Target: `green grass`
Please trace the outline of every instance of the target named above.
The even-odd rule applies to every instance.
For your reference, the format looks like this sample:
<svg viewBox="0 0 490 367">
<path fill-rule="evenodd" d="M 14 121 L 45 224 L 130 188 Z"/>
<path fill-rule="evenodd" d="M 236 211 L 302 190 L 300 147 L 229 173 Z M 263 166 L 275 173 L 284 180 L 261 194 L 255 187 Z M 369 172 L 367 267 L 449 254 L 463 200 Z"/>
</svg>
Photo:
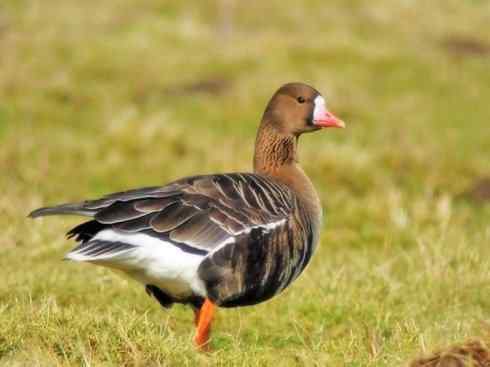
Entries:
<svg viewBox="0 0 490 367">
<path fill-rule="evenodd" d="M 490 54 L 446 46 L 447 39 L 462 37 L 482 45 L 490 44 L 489 6 L 487 1 L 452 0 L 443 2 L 401 1 L 238 1 L 234 8 L 233 33 L 225 37 L 220 30 L 222 20 L 215 2 L 145 1 L 4 0 L 0 6 L 0 230 L 0 366 L 33 366 L 195 366 L 397 366 L 426 351 L 480 334 L 490 310 L 490 207 L 458 198 L 478 178 L 490 174 Z M 301 160 L 320 193 L 326 212 L 326 222 L 318 251 L 304 275 L 279 297 L 256 307 L 219 311 L 215 325 L 212 354 L 199 354 L 192 348 L 192 312 L 182 306 L 163 311 L 137 284 L 99 267 L 59 261 L 70 247 L 63 234 L 79 220 L 71 218 L 27 220 L 26 213 L 42 205 L 71 201 L 140 186 L 162 184 L 184 175 L 250 169 L 255 129 L 268 99 L 278 86 L 289 81 L 308 81 L 326 95 L 331 109 L 347 122 L 348 129 L 307 135 L 301 139 Z M 192 93 L 182 86 L 213 79 L 230 82 L 222 93 Z"/>
</svg>

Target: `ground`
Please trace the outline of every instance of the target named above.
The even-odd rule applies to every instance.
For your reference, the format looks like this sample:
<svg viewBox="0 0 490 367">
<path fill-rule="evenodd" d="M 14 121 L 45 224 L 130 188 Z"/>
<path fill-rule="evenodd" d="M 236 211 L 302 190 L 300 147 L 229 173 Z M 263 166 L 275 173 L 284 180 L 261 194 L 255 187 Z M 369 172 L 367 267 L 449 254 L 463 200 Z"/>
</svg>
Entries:
<svg viewBox="0 0 490 367">
<path fill-rule="evenodd" d="M 483 0 L 413 1 L 227 1 L 209 2 L 105 0 L 3 0 L 0 6 L 0 262 L 0 366 L 195 366 L 405 366 L 410 359 L 436 348 L 483 333 L 490 307 L 490 205 L 470 189 L 490 173 L 490 5 Z M 281 84 L 292 81 L 310 82 L 326 96 L 329 108 L 347 122 L 347 129 L 312 134 L 301 139 L 300 160 L 319 191 L 326 214 L 320 246 L 304 275 L 280 296 L 260 306 L 219 311 L 214 329 L 211 354 L 196 353 L 192 345 L 192 311 L 180 306 L 164 311 L 139 285 L 103 268 L 60 261 L 72 245 L 63 235 L 79 218 L 48 218 L 35 221 L 25 218 L 29 211 L 43 205 L 74 201 L 135 187 L 157 185 L 190 174 L 250 170 L 255 130 L 268 99 Z"/>
</svg>

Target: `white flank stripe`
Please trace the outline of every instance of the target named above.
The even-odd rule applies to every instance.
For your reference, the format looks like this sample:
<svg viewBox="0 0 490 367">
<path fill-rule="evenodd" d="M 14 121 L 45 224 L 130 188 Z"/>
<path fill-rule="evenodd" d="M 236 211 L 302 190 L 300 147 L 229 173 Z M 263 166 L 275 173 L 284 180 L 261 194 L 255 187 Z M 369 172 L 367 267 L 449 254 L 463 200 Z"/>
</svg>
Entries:
<svg viewBox="0 0 490 367">
<path fill-rule="evenodd" d="M 249 227 L 245 229 L 234 233 L 234 236 L 237 236 L 244 233 L 250 233 L 253 229 L 258 228 L 263 228 L 268 232 L 274 229 L 279 226 L 283 225 L 286 221 L 285 217 L 283 219 L 263 225 L 258 225 Z M 210 254 L 214 253 L 218 251 L 227 245 L 235 242 L 236 241 L 235 237 L 230 237 L 229 237 L 215 248 L 214 248 Z"/>
<path fill-rule="evenodd" d="M 122 251 L 118 253 L 91 257 L 75 252 L 67 254 L 66 258 L 71 260 L 78 261 L 92 262 L 101 265 L 121 270 L 144 284 L 152 284 L 176 298 L 184 298 L 194 293 L 206 298 L 206 289 L 197 272 L 199 266 L 206 255 L 191 254 L 182 250 L 170 243 L 148 235 L 139 233 L 135 234 L 125 234 L 109 229 L 98 233 L 93 239 L 110 242 L 121 242 L 135 246 L 135 248 Z"/>
</svg>

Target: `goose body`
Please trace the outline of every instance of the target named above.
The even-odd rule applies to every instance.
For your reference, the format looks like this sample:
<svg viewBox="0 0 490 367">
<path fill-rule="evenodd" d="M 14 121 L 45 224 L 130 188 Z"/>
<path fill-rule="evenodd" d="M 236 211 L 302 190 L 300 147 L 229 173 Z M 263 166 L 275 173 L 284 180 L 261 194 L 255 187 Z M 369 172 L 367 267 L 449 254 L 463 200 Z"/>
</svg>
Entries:
<svg viewBox="0 0 490 367">
<path fill-rule="evenodd" d="M 31 217 L 68 214 L 85 216 L 91 219 L 68 231 L 68 237 L 76 240 L 79 244 L 65 256 L 70 260 L 91 263 L 122 271 L 143 284 L 149 294 L 153 295 L 165 308 L 176 302 L 190 304 L 196 311 L 197 345 L 207 344 L 213 306 L 229 307 L 250 305 L 262 302 L 279 293 L 298 277 L 310 260 L 318 241 L 322 210 L 314 187 L 299 165 L 296 152 L 298 138 L 301 133 L 317 130 L 321 127 L 343 127 L 343 123 L 326 110 L 324 100 L 316 90 L 304 84 L 290 83 L 280 88 L 272 98 L 264 114 L 257 136 L 254 163 L 254 173 L 237 173 L 195 176 L 181 179 L 163 186 L 138 189 L 108 195 L 100 199 L 37 209 L 31 213 Z"/>
</svg>

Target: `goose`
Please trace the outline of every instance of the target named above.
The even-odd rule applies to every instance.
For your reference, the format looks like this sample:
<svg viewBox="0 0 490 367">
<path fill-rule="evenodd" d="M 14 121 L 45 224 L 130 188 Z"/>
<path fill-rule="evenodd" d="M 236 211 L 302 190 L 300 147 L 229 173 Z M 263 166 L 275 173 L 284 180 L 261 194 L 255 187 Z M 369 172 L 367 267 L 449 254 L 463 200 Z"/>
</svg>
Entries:
<svg viewBox="0 0 490 367">
<path fill-rule="evenodd" d="M 301 83 L 288 83 L 279 88 L 269 101 L 262 118 L 256 138 L 252 173 L 238 173 L 199 175 L 180 179 L 163 186 L 148 187 L 110 194 L 99 199 L 40 208 L 29 214 L 31 218 L 52 215 L 77 215 L 91 218 L 67 232 L 67 237 L 76 240 L 77 246 L 67 253 L 65 259 L 90 263 L 121 271 L 144 285 L 146 292 L 167 309 L 174 303 L 190 305 L 194 311 L 196 331 L 194 341 L 198 349 L 206 349 L 209 345 L 211 325 L 217 307 L 234 307 L 254 305 L 265 301 L 280 293 L 300 275 L 309 262 L 318 242 L 322 213 L 320 201 L 312 183 L 299 164 L 297 151 L 298 139 L 301 134 L 331 127 L 344 128 L 344 122 L 328 111 L 324 98 L 314 87 Z"/>
</svg>

